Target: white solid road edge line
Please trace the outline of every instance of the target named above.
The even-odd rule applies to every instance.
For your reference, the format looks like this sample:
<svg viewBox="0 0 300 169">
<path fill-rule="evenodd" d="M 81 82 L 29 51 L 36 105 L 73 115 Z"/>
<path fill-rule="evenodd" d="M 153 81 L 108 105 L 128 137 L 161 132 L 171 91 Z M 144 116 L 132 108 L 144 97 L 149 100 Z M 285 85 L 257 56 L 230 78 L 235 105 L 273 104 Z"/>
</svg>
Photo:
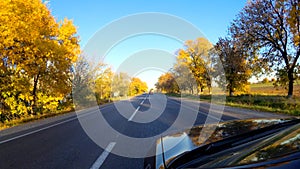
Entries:
<svg viewBox="0 0 300 169">
<path fill-rule="evenodd" d="M 95 113 L 98 111 L 91 111 L 93 112 L 89 112 L 82 114 L 81 114 L 77 116 L 77 115 L 74 117 L 67 120 L 62 121 L 58 123 L 53 124 L 39 129 L 29 132 L 13 137 L 2 141 L 0 141 L 0 144 L 2 144 L 13 140 L 27 136 L 44 130 L 60 125 L 77 119 L 77 118 L 84 117 L 88 115 L 90 115 Z M 102 107 L 104 108 L 100 108 L 100 109 L 104 109 L 107 107 Z"/>
<path fill-rule="evenodd" d="M 73 117 L 73 118 L 57 123 L 54 124 L 43 128 L 41 128 L 37 130 L 32 131 L 18 136 L 14 137 L 11 138 L 6 140 L 0 141 L 0 144 L 8 142 L 22 137 L 29 135 L 45 130 L 61 124 L 77 119 L 77 117 Z"/>
<path fill-rule="evenodd" d="M 109 144 L 102 153 L 97 159 L 94 163 L 90 168 L 91 169 L 99 169 L 102 165 L 108 156 L 110 152 L 111 152 L 114 147 L 116 143 L 117 142 L 110 142 Z"/>
<path fill-rule="evenodd" d="M 223 120 L 220 118 L 218 118 L 212 115 L 208 112 L 209 113 L 204 113 L 200 111 L 197 112 L 203 115 L 206 115 L 211 118 L 218 120 L 222 122 Z M 190 107 L 183 104 L 180 104 L 172 100 L 171 99 L 172 102 L 179 105 L 191 110 L 195 110 L 191 108 Z"/>
</svg>

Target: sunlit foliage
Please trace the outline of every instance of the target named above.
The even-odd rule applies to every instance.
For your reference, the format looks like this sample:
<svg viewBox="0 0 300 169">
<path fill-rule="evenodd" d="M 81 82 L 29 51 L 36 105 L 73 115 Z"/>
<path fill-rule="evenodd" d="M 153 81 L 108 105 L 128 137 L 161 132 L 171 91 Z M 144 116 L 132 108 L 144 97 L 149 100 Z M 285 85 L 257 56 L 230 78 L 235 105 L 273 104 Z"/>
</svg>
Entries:
<svg viewBox="0 0 300 169">
<path fill-rule="evenodd" d="M 64 21 L 58 22 L 51 14 L 47 6 L 39 0 L 0 0 L 0 81 L 0 115 L 6 119 L 17 117 L 24 115 L 40 113 L 50 110 L 54 110 L 63 99 L 67 95 L 71 93 L 71 83 L 70 79 L 72 62 L 76 61 L 77 57 L 80 52 L 79 41 L 76 33 L 76 28 L 70 20 L 66 19 Z"/>
<path fill-rule="evenodd" d="M 299 67 L 300 47 L 300 17 L 300 5 L 299 0 L 251 0 L 233 22 L 230 30 L 233 37 L 243 44 L 243 47 L 249 51 L 258 52 L 265 63 L 268 63 L 270 67 L 278 71 L 279 78 L 287 80 L 286 83 L 280 82 L 284 85 L 287 85 L 288 89 L 288 95 L 290 98 L 293 94 L 293 86 L 295 81 L 298 76 L 295 72 L 298 72 Z"/>
<path fill-rule="evenodd" d="M 148 91 L 148 88 L 147 83 L 142 81 L 141 79 L 135 77 L 131 79 L 131 82 L 129 86 L 129 95 L 132 96 L 133 96 L 144 93 L 144 92 Z"/>
</svg>

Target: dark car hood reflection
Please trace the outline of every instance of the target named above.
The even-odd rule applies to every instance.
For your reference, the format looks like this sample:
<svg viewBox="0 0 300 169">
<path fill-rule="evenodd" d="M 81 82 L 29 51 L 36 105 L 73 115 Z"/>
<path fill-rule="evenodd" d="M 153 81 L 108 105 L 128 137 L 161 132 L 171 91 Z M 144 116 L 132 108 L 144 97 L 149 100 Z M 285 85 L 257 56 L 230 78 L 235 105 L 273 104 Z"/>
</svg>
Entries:
<svg viewBox="0 0 300 169">
<path fill-rule="evenodd" d="M 174 158 L 183 153 L 189 151 L 193 150 L 203 145 L 218 141 L 223 139 L 252 131 L 274 125 L 274 124 L 283 123 L 292 119 L 249 119 L 247 120 L 230 121 L 218 124 L 211 124 L 204 127 L 202 126 L 197 126 L 187 130 L 171 135 L 166 136 L 157 142 L 157 151 L 164 151 L 163 155 L 167 166 Z M 157 161 L 157 167 L 160 168 L 159 166 L 163 165 L 162 161 Z M 211 129 L 215 129 L 213 133 L 211 133 Z M 200 138 L 200 134 L 205 137 Z M 210 136 L 208 134 L 212 135 Z"/>
</svg>

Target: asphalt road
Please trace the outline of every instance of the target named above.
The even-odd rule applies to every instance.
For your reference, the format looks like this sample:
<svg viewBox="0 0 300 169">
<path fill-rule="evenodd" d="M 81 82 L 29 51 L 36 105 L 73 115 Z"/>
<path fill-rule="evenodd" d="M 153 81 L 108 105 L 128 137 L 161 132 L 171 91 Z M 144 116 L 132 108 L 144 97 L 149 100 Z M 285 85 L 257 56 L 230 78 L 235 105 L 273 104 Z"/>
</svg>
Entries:
<svg viewBox="0 0 300 169">
<path fill-rule="evenodd" d="M 173 98 L 167 98 L 166 96 L 158 94 L 150 95 L 145 94 L 131 99 L 118 102 L 115 104 L 108 104 L 99 108 L 93 108 L 82 111 L 77 115 L 74 113 L 46 120 L 42 122 L 38 121 L 1 131 L 0 132 L 0 169 L 15 168 L 20 168 L 24 169 L 31 168 L 35 169 L 42 168 L 52 169 L 56 168 L 71 169 L 77 168 L 82 169 L 96 168 L 111 169 L 118 168 L 116 169 L 126 168 L 130 169 L 143 168 L 143 158 L 138 158 L 139 156 L 148 152 L 150 147 L 160 135 L 207 122 L 213 122 L 217 120 L 224 121 L 238 119 L 261 117 L 277 117 L 282 115 L 275 115 L 267 113 L 262 113 L 229 107 L 225 107 L 224 113 L 220 110 L 215 110 L 208 115 L 210 105 L 209 103 L 184 100 Z M 146 141 L 138 143 L 126 138 L 142 139 L 147 137 Z"/>
</svg>

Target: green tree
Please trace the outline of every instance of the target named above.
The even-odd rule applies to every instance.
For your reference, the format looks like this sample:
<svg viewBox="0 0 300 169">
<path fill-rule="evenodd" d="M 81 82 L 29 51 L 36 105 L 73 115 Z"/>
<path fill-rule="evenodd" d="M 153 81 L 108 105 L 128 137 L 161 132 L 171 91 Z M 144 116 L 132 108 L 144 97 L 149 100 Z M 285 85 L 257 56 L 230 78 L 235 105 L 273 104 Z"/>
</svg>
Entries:
<svg viewBox="0 0 300 169">
<path fill-rule="evenodd" d="M 296 76 L 294 72 L 297 66 L 299 66 L 300 46 L 300 25 L 299 16 L 300 6 L 298 0 L 251 0 L 241 13 L 239 14 L 237 19 L 232 23 L 231 32 L 235 38 L 244 44 L 244 48 L 255 51 L 255 50 L 259 51 L 260 55 L 269 66 L 279 71 L 285 70 L 288 82 L 288 97 L 293 96 L 293 86 Z"/>
</svg>

